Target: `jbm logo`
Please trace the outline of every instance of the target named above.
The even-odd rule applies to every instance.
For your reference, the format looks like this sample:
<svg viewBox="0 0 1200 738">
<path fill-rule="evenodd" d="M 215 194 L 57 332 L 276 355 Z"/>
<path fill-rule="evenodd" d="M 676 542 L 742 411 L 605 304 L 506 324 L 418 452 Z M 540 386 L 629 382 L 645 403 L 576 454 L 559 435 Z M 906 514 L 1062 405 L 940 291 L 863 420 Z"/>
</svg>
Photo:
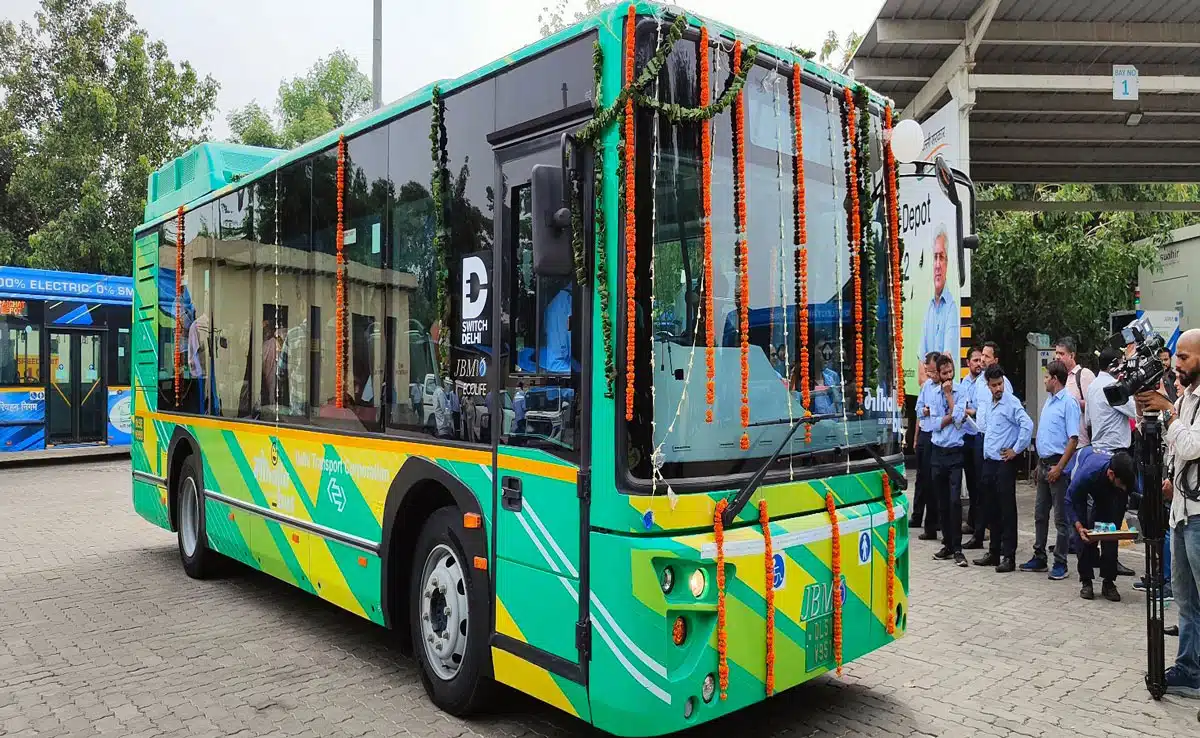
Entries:
<svg viewBox="0 0 1200 738">
<path fill-rule="evenodd" d="M 833 589 L 832 582 L 817 582 L 805 586 L 802 597 L 802 603 L 801 620 L 807 621 L 824 617 L 833 613 Z M 847 598 L 847 590 L 845 578 L 843 575 L 840 580 L 841 600 L 844 606 Z"/>
</svg>

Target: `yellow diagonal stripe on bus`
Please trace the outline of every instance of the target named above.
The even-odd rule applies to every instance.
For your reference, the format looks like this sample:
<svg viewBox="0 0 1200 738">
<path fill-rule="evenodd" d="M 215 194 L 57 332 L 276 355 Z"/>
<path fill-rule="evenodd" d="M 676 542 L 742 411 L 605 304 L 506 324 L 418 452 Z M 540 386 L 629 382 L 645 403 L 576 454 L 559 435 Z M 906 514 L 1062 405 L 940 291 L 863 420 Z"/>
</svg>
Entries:
<svg viewBox="0 0 1200 738">
<path fill-rule="evenodd" d="M 549 672 L 517 656 L 499 648 L 492 647 L 492 656 L 494 673 L 498 681 L 520 690 L 578 718 L 578 714 L 570 701 Z M 527 642 L 520 630 L 500 599 L 496 598 L 496 631 L 510 636 L 522 642 Z"/>
</svg>

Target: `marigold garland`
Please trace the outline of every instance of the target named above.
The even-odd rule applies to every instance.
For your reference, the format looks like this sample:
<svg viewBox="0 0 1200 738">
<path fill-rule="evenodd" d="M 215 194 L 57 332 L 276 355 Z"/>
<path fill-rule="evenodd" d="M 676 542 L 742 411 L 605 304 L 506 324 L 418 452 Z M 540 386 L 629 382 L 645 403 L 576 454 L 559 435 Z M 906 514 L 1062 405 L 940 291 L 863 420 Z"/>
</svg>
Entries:
<svg viewBox="0 0 1200 738">
<path fill-rule="evenodd" d="M 712 179 L 711 158 L 711 121 L 705 118 L 700 124 L 701 188 L 703 242 L 704 254 L 703 258 L 705 298 L 706 364 L 706 423 L 712 423 L 714 418 L 715 392 L 715 326 L 713 286 L 714 282 L 711 225 L 712 205 L 711 186 Z M 700 30 L 699 56 L 700 107 L 707 107 L 711 102 L 709 44 L 708 28 L 703 25 Z"/>
<path fill-rule="evenodd" d="M 742 90 L 758 53 L 758 46 L 750 45 L 742 53 L 742 73 L 731 76 L 722 95 L 705 106 L 690 108 L 674 103 L 665 103 L 642 93 L 657 78 L 674 46 L 682 37 L 689 20 L 681 13 L 674 20 L 655 52 L 635 80 L 621 88 L 609 104 L 598 109 L 591 121 L 577 132 L 575 138 L 582 145 L 591 145 L 595 154 L 596 196 L 596 219 L 594 229 L 596 237 L 596 264 L 605 356 L 606 397 L 613 397 L 617 374 L 614 359 L 613 325 L 609 311 L 611 299 L 607 258 L 608 241 L 603 216 L 603 148 L 598 141 L 609 126 L 626 118 L 630 108 L 628 102 L 632 99 L 640 106 L 655 110 L 673 123 L 708 121 L 730 108 L 736 95 Z M 601 84 L 604 60 L 600 46 L 598 41 L 594 44 L 593 63 L 596 82 L 596 105 L 602 105 Z M 624 198 L 627 178 L 623 139 L 618 145 L 617 174 L 619 198 Z M 438 92 L 435 88 L 435 116 L 439 115 Z M 626 127 L 623 123 L 620 129 L 623 137 Z M 430 134 L 436 146 L 436 135 Z M 441 200 L 435 196 L 435 204 Z"/>
<path fill-rule="evenodd" d="M 745 110 L 744 93 L 739 92 L 734 100 L 733 123 L 733 152 L 735 160 L 734 184 L 736 245 L 735 256 L 738 273 L 738 301 L 741 348 L 741 424 L 744 429 L 748 429 L 750 423 L 749 394 L 749 254 L 747 231 L 745 148 Z M 741 41 L 735 41 L 733 50 L 732 71 L 735 76 L 741 72 Z M 748 431 L 744 430 L 740 443 L 742 450 L 748 450 L 750 446 Z"/>
<path fill-rule="evenodd" d="M 809 361 L 808 288 L 807 261 L 806 198 L 804 174 L 802 124 L 802 70 L 800 64 L 793 64 L 791 99 L 794 143 L 794 187 L 795 193 L 794 226 L 796 301 L 799 312 L 798 354 L 800 366 L 799 387 L 806 416 L 811 416 L 811 377 Z M 805 424 L 805 443 L 812 443 L 812 424 Z"/>
<path fill-rule="evenodd" d="M 627 180 L 625 186 L 625 236 L 626 318 L 625 415 L 626 421 L 632 421 L 634 413 L 636 335 L 636 204 L 634 106 L 633 96 L 628 96 L 625 101 L 624 130 L 624 173 Z M 634 82 L 635 52 L 636 8 L 630 4 L 627 15 L 625 43 L 624 78 L 627 85 Z"/>
<path fill-rule="evenodd" d="M 181 347 L 183 339 L 183 315 L 184 249 L 184 209 L 181 205 L 177 210 L 176 227 L 176 275 L 175 318 L 174 367 L 174 390 L 176 407 L 180 406 L 180 401 L 182 378 L 182 352 Z"/>
<path fill-rule="evenodd" d="M 714 515 L 714 534 L 716 549 L 717 613 L 717 628 L 719 664 L 718 673 L 721 700 L 726 700 L 729 680 L 729 670 L 727 660 L 726 616 L 726 585 L 724 543 L 724 526 L 723 515 L 728 506 L 727 500 L 722 499 L 716 505 Z"/>
<path fill-rule="evenodd" d="M 901 266 L 902 253 L 899 237 L 899 216 L 897 163 L 892 149 L 891 136 L 893 125 L 893 110 L 890 105 L 885 108 L 884 122 L 885 128 L 885 176 L 888 217 L 889 246 L 891 265 L 891 282 L 893 301 L 893 339 L 895 350 L 895 366 L 898 403 L 903 403 L 905 396 L 905 379 L 903 367 L 903 312 Z"/>
<path fill-rule="evenodd" d="M 890 480 L 888 475 L 885 471 L 881 476 L 882 490 L 888 514 L 889 527 L 888 532 L 886 593 L 887 599 L 887 609 L 886 632 L 890 635 L 894 635 L 896 625 L 894 579 L 895 571 L 895 514 Z"/>
<path fill-rule="evenodd" d="M 841 546 L 839 525 L 835 501 L 831 490 L 826 496 L 826 508 L 830 519 L 832 547 L 831 560 L 832 578 L 833 638 L 835 662 L 838 676 L 842 675 L 842 615 L 843 605 L 841 591 Z"/>
<path fill-rule="evenodd" d="M 339 136 L 337 154 L 337 218 L 336 241 L 336 354 L 335 381 L 335 408 L 344 408 L 344 401 L 346 342 L 346 324 L 345 315 L 346 307 L 344 236 L 344 192 L 346 143 L 344 134 Z"/>
<path fill-rule="evenodd" d="M 859 196 L 856 148 L 855 144 L 857 132 L 855 102 L 850 88 L 843 88 L 847 114 L 846 128 L 844 132 L 849 171 L 846 183 L 851 199 L 849 238 L 851 245 L 851 267 L 853 278 L 853 293 L 855 332 L 855 351 L 857 415 L 863 415 L 864 382 L 862 280 L 859 261 L 860 257 L 861 219 Z"/>
<path fill-rule="evenodd" d="M 767 696 L 771 696 L 774 692 L 774 667 L 775 663 L 774 642 L 775 620 L 774 589 L 774 557 L 767 500 L 759 501 L 759 521 L 763 532 L 764 544 L 765 591 L 766 603 L 766 676 L 765 683 Z"/>
</svg>

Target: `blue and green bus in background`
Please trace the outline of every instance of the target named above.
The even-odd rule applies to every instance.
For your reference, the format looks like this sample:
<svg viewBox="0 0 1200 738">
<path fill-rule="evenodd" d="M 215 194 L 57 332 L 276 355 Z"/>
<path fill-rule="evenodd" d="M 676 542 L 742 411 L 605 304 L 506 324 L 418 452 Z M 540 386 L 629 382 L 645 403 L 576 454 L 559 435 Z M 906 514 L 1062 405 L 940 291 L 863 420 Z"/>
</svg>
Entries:
<svg viewBox="0 0 1200 738">
<path fill-rule="evenodd" d="M 132 278 L 0 266 L 0 461 L 129 448 L 132 428 L 130 386 Z"/>
</svg>

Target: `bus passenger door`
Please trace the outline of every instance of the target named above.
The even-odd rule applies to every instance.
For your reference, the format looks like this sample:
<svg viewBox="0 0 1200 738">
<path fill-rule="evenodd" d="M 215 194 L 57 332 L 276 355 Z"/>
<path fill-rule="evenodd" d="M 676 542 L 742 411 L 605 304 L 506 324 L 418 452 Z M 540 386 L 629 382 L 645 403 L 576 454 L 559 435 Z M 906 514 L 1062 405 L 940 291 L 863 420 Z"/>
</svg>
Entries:
<svg viewBox="0 0 1200 738">
<path fill-rule="evenodd" d="M 586 634 L 577 639 L 581 595 L 586 606 L 586 574 L 581 553 L 581 522 L 586 503 L 579 494 L 578 479 L 583 429 L 581 343 L 585 309 L 573 273 L 550 276 L 534 272 L 533 233 L 540 215 L 534 208 L 535 167 L 561 167 L 560 140 L 565 124 L 554 130 L 526 135 L 508 145 L 496 144 L 498 161 L 497 201 L 501 214 L 496 226 L 496 262 L 490 270 L 492 285 L 499 285 L 499 301 L 493 306 L 493 344 L 500 393 L 489 401 L 493 437 L 498 439 L 494 465 L 495 501 L 495 632 L 492 645 L 567 679 L 583 684 L 587 666 L 580 661 L 581 646 L 587 648 Z M 470 270 L 464 269 L 462 291 L 464 323 L 485 285 L 466 280 Z M 510 655 L 493 651 L 498 671 Z"/>
<path fill-rule="evenodd" d="M 47 394 L 48 445 L 65 445 L 100 442 L 104 440 L 107 418 L 107 394 L 104 377 L 105 360 L 103 335 L 97 332 L 49 331 L 50 375 L 50 390 Z"/>
</svg>

